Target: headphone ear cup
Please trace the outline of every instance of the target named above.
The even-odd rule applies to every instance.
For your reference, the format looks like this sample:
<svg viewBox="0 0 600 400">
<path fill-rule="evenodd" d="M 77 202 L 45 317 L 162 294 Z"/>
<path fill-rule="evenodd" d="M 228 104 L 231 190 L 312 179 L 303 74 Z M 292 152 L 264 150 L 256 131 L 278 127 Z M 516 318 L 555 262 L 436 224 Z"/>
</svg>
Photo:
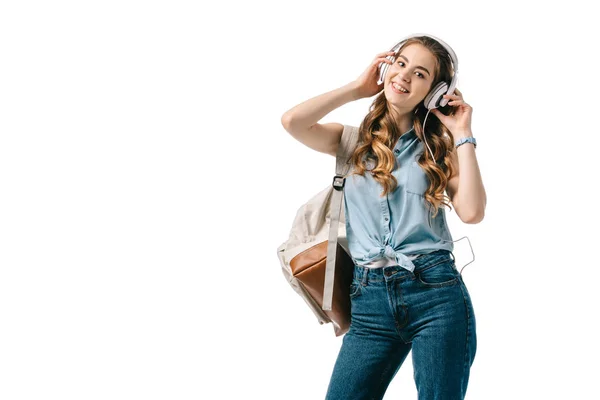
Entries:
<svg viewBox="0 0 600 400">
<path fill-rule="evenodd" d="M 391 65 L 385 62 L 381 62 L 379 66 L 380 73 L 380 77 L 377 83 L 380 84 L 384 82 L 385 77 L 386 73 L 390 66 Z M 393 64 L 395 61 L 395 56 L 386 56 L 386 58 L 390 60 Z"/>
<path fill-rule="evenodd" d="M 446 82 L 439 82 L 427 95 L 423 101 L 424 105 L 427 109 L 431 109 L 436 108 L 440 106 L 444 106 L 449 102 L 442 97 L 447 92 L 449 87 Z"/>
</svg>

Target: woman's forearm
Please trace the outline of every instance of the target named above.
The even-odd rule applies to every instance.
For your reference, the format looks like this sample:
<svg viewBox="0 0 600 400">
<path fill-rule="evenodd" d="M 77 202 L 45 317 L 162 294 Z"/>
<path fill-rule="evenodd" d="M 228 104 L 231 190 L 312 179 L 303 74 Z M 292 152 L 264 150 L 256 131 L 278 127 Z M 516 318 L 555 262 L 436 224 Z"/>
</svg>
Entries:
<svg viewBox="0 0 600 400">
<path fill-rule="evenodd" d="M 463 210 L 468 210 L 469 218 L 473 223 L 479 223 L 484 217 L 487 199 L 485 190 L 477 161 L 474 145 L 470 143 L 466 143 L 458 147 L 457 151 L 459 162 L 459 191 L 462 196 L 459 200 Z M 460 137 L 472 137 L 472 132 L 467 132 Z"/>
<path fill-rule="evenodd" d="M 301 103 L 292 108 L 283 114 L 282 119 L 291 129 L 300 128 L 308 128 L 315 124 L 332 111 L 341 106 L 347 103 L 358 99 L 355 88 L 355 83 L 352 82 L 343 86 L 312 98 Z"/>
</svg>

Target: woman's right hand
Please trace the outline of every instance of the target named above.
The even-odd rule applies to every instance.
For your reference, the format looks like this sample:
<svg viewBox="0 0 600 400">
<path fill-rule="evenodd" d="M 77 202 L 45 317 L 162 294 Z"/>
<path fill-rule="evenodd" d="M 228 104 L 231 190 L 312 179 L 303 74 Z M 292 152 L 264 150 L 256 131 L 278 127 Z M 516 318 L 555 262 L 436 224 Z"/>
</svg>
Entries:
<svg viewBox="0 0 600 400">
<path fill-rule="evenodd" d="M 358 99 L 371 97 L 380 92 L 383 88 L 384 82 L 377 84 L 378 78 L 379 80 L 380 71 L 378 67 L 382 62 L 393 63 L 385 56 L 394 55 L 394 51 L 386 51 L 388 52 L 379 53 L 374 60 L 360 76 L 354 81 L 355 91 L 355 97 Z"/>
</svg>

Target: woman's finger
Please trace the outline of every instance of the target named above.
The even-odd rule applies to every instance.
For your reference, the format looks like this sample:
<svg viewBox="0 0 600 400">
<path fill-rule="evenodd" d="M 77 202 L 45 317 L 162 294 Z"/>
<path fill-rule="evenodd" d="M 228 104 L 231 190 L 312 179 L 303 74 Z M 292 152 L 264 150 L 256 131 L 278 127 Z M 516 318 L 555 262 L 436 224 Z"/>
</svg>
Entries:
<svg viewBox="0 0 600 400">
<path fill-rule="evenodd" d="M 382 62 L 392 63 L 392 61 L 384 57 L 380 57 L 382 58 L 376 58 L 373 63 L 374 64 L 378 64 Z"/>
<path fill-rule="evenodd" d="M 460 106 L 466 108 L 470 108 L 470 105 L 461 100 L 455 100 L 457 101 L 452 101 L 447 104 L 454 106 L 452 107 L 458 107 Z"/>
<path fill-rule="evenodd" d="M 379 53 L 377 54 L 377 58 L 381 57 L 390 56 L 388 55 L 393 55 L 394 53 L 393 51 L 389 51 L 387 52 Z"/>
</svg>

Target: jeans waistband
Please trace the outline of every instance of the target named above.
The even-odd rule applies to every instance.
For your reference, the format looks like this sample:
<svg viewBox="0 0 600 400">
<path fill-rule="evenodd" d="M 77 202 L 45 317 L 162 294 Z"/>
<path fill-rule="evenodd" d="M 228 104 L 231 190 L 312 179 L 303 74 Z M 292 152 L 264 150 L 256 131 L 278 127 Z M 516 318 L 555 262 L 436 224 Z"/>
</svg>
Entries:
<svg viewBox="0 0 600 400">
<path fill-rule="evenodd" d="M 367 280 L 379 281 L 380 282 L 384 281 L 386 276 L 395 275 L 397 279 L 404 275 L 411 276 L 423 269 L 441 262 L 449 260 L 456 260 L 452 252 L 444 249 L 440 249 L 428 254 L 424 254 L 412 261 L 415 266 L 415 270 L 412 272 L 399 265 L 372 268 L 355 264 L 354 267 L 354 278 L 360 281 L 365 281 L 365 275 Z"/>
</svg>

